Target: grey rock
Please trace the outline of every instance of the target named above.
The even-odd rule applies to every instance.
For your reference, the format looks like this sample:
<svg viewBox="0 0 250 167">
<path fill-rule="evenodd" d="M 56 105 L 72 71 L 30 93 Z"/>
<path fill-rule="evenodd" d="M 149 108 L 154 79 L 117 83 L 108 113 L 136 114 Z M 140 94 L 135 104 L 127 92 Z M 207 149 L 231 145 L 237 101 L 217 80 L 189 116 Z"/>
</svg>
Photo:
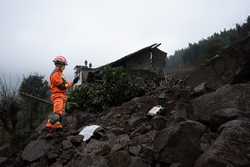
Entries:
<svg viewBox="0 0 250 167">
<path fill-rule="evenodd" d="M 65 150 L 69 149 L 73 147 L 72 143 L 68 140 L 64 140 L 62 143 L 62 146 L 64 150 Z"/>
<path fill-rule="evenodd" d="M 200 157 L 197 161 L 195 165 L 195 167 L 208 167 L 212 166 L 216 167 L 239 166 L 250 166 L 250 156 L 249 158 L 250 152 L 250 122 L 245 120 L 234 120 L 229 122 L 228 122 L 220 127 L 221 133 L 220 135 L 209 149 L 204 153 Z"/>
<path fill-rule="evenodd" d="M 166 126 L 166 121 L 165 117 L 158 115 L 154 117 L 153 117 L 151 121 L 152 127 L 156 130 L 161 130 L 165 128 Z"/>
<path fill-rule="evenodd" d="M 179 122 L 184 121 L 188 119 L 188 116 L 185 104 L 180 102 L 178 102 L 175 107 L 175 111 L 173 113 L 174 118 L 176 122 Z"/>
<path fill-rule="evenodd" d="M 60 156 L 58 161 L 64 165 L 65 164 L 70 160 L 72 159 L 72 157 L 77 153 L 72 149 L 66 149 L 68 150 L 64 150 Z"/>
<path fill-rule="evenodd" d="M 51 151 L 50 150 L 47 154 L 48 159 L 50 160 L 54 160 L 59 156 L 57 152 Z"/>
<path fill-rule="evenodd" d="M 80 156 L 80 157 L 76 159 L 72 159 L 72 161 L 67 164 L 67 167 L 84 167 L 82 166 L 87 167 L 110 167 L 107 165 L 108 161 L 107 160 L 100 156 L 96 156 L 84 155 L 85 156 Z"/>
<path fill-rule="evenodd" d="M 130 136 L 141 135 L 146 133 L 151 130 L 151 126 L 150 125 L 142 124 L 142 125 L 135 129 L 130 135 Z"/>
<path fill-rule="evenodd" d="M 181 164 L 179 163 L 174 163 L 169 166 L 171 167 L 181 167 Z"/>
<path fill-rule="evenodd" d="M 73 145 L 78 146 L 83 143 L 83 138 L 85 138 L 81 135 L 75 135 L 77 136 L 72 136 L 68 137 L 68 141 L 69 139 Z"/>
<path fill-rule="evenodd" d="M 139 116 L 132 116 L 128 121 L 128 125 L 133 128 L 134 128 L 140 124 L 140 123 L 144 122 L 146 118 Z"/>
<path fill-rule="evenodd" d="M 154 159 L 154 152 L 152 148 L 148 146 L 144 145 L 146 146 L 143 146 L 141 152 L 140 150 L 140 155 L 139 156 L 145 161 L 149 163 L 152 163 Z"/>
<path fill-rule="evenodd" d="M 62 167 L 64 166 L 60 163 L 57 162 L 53 164 L 52 163 L 51 167 Z"/>
<path fill-rule="evenodd" d="M 138 156 L 141 150 L 142 149 L 140 145 L 136 145 L 134 146 L 129 146 L 129 153 L 134 155 L 137 156 Z"/>
<path fill-rule="evenodd" d="M 119 152 L 115 152 L 110 155 L 109 159 L 109 163 L 108 163 L 110 167 L 128 167 L 130 163 L 131 159 L 129 153 L 126 151 L 117 151 Z"/>
<path fill-rule="evenodd" d="M 198 122 L 189 120 L 188 121 L 182 122 L 176 125 L 166 128 L 159 132 L 155 139 L 154 144 L 154 151 L 156 154 L 156 158 L 158 161 L 170 164 L 172 163 L 179 162 L 185 166 L 190 167 L 192 166 L 194 162 L 199 156 L 202 152 L 201 153 L 200 142 L 200 138 L 205 130 L 206 128 L 204 125 Z"/>
<path fill-rule="evenodd" d="M 194 93 L 197 94 L 202 94 L 207 92 L 208 88 L 207 89 L 207 84 L 208 83 L 204 82 L 200 84 L 194 88 Z"/>
<path fill-rule="evenodd" d="M 0 166 L 2 166 L 8 159 L 5 157 L 0 157 Z"/>
<path fill-rule="evenodd" d="M 236 108 L 223 108 L 225 109 L 221 109 L 216 111 L 211 114 L 211 118 L 210 121 L 212 125 L 217 127 L 228 121 L 236 119 L 242 116 L 243 116 L 243 112 Z"/>
<path fill-rule="evenodd" d="M 124 129 L 120 128 L 113 128 L 109 130 L 116 135 L 120 135 L 125 133 Z"/>
<path fill-rule="evenodd" d="M 124 148 L 127 147 L 130 141 L 130 139 L 128 135 L 126 134 L 122 135 L 121 135 L 117 137 L 112 148 L 111 152 L 115 152 Z"/>
<path fill-rule="evenodd" d="M 215 112 L 222 109 L 229 108 L 235 108 L 245 112 L 244 114 L 250 114 L 250 84 L 239 84 L 237 85 L 226 85 L 218 89 L 214 92 L 206 94 L 195 99 L 192 102 L 193 107 L 194 111 L 194 119 L 197 120 L 204 122 L 210 123 L 211 120 L 214 113 Z"/>
<path fill-rule="evenodd" d="M 97 155 L 108 154 L 110 152 L 111 148 L 110 148 L 111 146 L 106 142 L 93 139 L 87 144 L 86 145 L 82 145 L 82 152 L 84 152 L 84 154 Z"/>
<path fill-rule="evenodd" d="M 131 162 L 129 166 L 130 167 L 150 167 L 150 165 L 148 164 L 140 158 L 136 157 L 132 157 L 134 158 L 131 158 Z"/>
<path fill-rule="evenodd" d="M 37 160 L 45 155 L 51 146 L 46 140 L 40 139 L 42 140 L 38 140 L 30 142 L 25 148 L 22 154 L 22 159 L 30 162 Z"/>
<path fill-rule="evenodd" d="M 0 149 L 0 156 L 8 156 L 8 155 L 10 151 L 10 145 L 9 144 L 5 144 L 1 146 Z"/>
</svg>

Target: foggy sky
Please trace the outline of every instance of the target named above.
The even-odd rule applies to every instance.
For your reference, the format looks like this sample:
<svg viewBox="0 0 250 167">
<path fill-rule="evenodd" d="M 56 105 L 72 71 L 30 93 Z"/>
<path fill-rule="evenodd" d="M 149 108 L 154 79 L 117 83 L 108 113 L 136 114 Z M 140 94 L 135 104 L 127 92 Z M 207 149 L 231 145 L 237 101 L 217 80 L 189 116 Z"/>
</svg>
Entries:
<svg viewBox="0 0 250 167">
<path fill-rule="evenodd" d="M 62 54 L 67 58 L 70 64 L 66 69 L 66 73 L 69 79 L 72 79 L 73 67 L 78 64 L 83 64 L 85 59 L 92 63 L 94 67 L 100 66 L 106 64 L 144 47 L 156 43 L 162 43 L 161 49 L 171 54 L 176 50 L 187 46 L 188 43 L 195 42 L 216 32 L 234 27 L 236 23 L 243 23 L 250 14 L 250 0 L 0 0 L 0 20 L 1 24 L 0 29 L 0 73 L 6 75 L 11 74 L 17 75 L 28 74 L 32 72 L 36 72 L 47 76 L 52 71 L 53 67 L 52 59 L 57 55 Z"/>
</svg>

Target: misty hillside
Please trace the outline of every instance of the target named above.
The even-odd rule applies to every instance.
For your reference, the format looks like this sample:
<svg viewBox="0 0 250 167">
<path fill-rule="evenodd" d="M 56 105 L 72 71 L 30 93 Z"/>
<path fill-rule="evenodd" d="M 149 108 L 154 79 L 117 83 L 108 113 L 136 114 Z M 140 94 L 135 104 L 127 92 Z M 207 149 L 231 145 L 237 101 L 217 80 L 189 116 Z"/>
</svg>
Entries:
<svg viewBox="0 0 250 167">
<path fill-rule="evenodd" d="M 187 69 L 198 66 L 213 56 L 223 54 L 223 51 L 229 47 L 231 45 L 245 38 L 250 35 L 249 33 L 250 31 L 250 15 L 246 20 L 246 22 L 241 25 L 237 24 L 236 27 L 228 30 L 224 30 L 218 33 L 215 33 L 207 38 L 194 43 L 190 43 L 188 47 L 175 51 L 175 53 L 168 58 L 168 63 L 166 68 L 168 72 L 169 71 L 177 70 L 183 68 L 187 68 Z"/>
</svg>

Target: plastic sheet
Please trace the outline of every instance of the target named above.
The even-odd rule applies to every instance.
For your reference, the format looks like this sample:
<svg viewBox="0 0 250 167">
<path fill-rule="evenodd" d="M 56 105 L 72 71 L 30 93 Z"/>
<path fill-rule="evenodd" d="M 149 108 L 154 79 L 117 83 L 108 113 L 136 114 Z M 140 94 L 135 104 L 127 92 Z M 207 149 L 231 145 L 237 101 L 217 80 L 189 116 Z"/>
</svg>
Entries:
<svg viewBox="0 0 250 167">
<path fill-rule="evenodd" d="M 156 106 L 155 106 L 149 110 L 148 114 L 146 115 L 152 116 L 157 115 L 163 107 L 159 105 L 158 105 Z"/>
<path fill-rule="evenodd" d="M 86 141 L 90 139 L 93 135 L 96 130 L 96 129 L 100 127 L 99 125 L 89 125 L 91 126 L 86 126 L 80 131 L 79 135 L 80 135 L 84 136 L 83 141 Z"/>
</svg>

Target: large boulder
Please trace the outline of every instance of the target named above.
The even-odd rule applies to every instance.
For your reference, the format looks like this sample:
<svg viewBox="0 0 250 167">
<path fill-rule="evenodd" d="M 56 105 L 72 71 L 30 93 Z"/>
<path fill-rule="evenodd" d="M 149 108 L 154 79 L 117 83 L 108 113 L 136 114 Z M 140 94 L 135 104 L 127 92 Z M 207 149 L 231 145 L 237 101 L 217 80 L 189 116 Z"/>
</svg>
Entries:
<svg viewBox="0 0 250 167">
<path fill-rule="evenodd" d="M 195 167 L 226 167 L 230 166 L 239 167 L 246 167 L 250 166 L 250 121 L 244 120 L 234 120 L 223 124 L 220 128 L 221 133 L 220 135 L 209 149 L 204 153 L 203 153 L 197 161 L 195 165 Z"/>
<path fill-rule="evenodd" d="M 250 114 L 250 84 L 239 84 L 237 85 L 226 85 L 218 89 L 214 92 L 204 95 L 193 100 L 192 103 L 194 111 L 194 119 L 206 123 L 210 123 L 213 118 L 214 114 L 214 112 L 217 112 L 222 109 L 229 108 L 239 109 L 239 111 L 245 111 L 244 115 Z M 227 117 L 233 117 L 237 114 L 234 109 L 233 114 L 230 112 L 226 111 L 229 116 Z M 217 114 L 214 115 L 218 115 L 218 112 Z M 220 122 L 223 123 L 224 121 Z"/>
<path fill-rule="evenodd" d="M 38 140 L 36 140 L 29 143 L 25 148 L 22 154 L 22 159 L 27 161 L 32 162 L 37 160 L 44 156 L 48 151 L 49 150 L 51 146 L 46 140 L 42 139 Z"/>
<path fill-rule="evenodd" d="M 201 153 L 200 142 L 200 138 L 206 128 L 204 125 L 198 122 L 189 120 L 188 121 L 180 122 L 179 124 L 170 126 L 171 127 L 166 128 L 159 132 L 159 133 L 156 137 L 154 143 L 154 150 L 158 155 L 155 160 L 168 164 L 180 162 L 183 166 L 187 167 L 191 167 L 196 159 L 197 159 L 202 152 Z"/>
<path fill-rule="evenodd" d="M 211 125 L 211 127 L 218 127 L 224 123 L 228 121 L 230 121 L 241 117 L 244 116 L 244 112 L 236 108 L 225 108 L 218 110 L 214 111 L 211 115 L 210 121 Z"/>
</svg>

